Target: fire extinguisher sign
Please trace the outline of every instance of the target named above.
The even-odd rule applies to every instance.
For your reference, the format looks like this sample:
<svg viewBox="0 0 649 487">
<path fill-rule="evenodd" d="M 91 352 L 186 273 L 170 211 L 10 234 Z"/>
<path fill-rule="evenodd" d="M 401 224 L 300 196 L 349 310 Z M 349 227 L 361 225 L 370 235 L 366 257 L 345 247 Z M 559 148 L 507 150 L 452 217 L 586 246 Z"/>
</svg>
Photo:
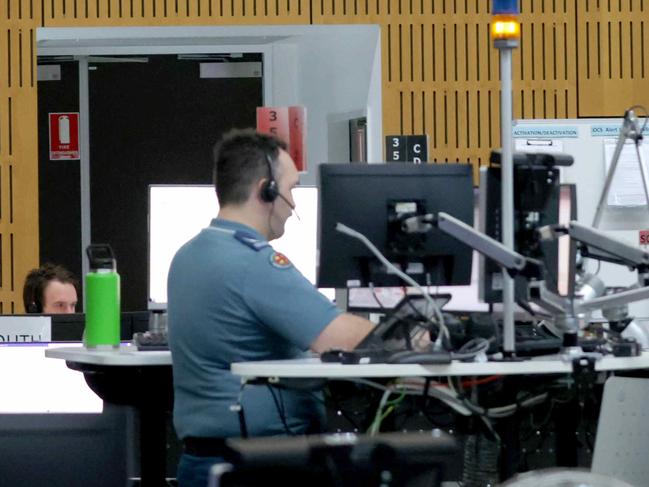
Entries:
<svg viewBox="0 0 649 487">
<path fill-rule="evenodd" d="M 79 113 L 49 113 L 49 156 L 50 160 L 80 160 L 79 141 Z"/>
</svg>

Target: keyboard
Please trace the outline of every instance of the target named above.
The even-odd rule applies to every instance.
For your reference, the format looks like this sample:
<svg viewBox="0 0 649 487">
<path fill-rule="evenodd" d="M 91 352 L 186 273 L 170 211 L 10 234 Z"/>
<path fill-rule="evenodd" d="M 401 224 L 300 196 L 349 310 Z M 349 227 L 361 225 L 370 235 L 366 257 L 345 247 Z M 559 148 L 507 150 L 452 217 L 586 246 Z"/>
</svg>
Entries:
<svg viewBox="0 0 649 487">
<path fill-rule="evenodd" d="M 139 351 L 162 351 L 169 350 L 166 332 L 155 332 L 147 331 L 142 333 L 135 333 L 133 336 L 133 343 Z"/>
</svg>

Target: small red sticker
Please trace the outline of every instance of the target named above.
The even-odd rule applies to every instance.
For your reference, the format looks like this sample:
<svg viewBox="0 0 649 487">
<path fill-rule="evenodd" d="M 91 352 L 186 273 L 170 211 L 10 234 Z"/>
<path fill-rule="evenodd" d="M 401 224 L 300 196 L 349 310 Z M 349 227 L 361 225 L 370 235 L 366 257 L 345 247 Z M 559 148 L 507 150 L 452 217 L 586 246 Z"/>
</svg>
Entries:
<svg viewBox="0 0 649 487">
<path fill-rule="evenodd" d="M 649 230 L 640 230 L 639 233 L 639 244 L 642 245 L 648 245 L 649 243 Z"/>
</svg>

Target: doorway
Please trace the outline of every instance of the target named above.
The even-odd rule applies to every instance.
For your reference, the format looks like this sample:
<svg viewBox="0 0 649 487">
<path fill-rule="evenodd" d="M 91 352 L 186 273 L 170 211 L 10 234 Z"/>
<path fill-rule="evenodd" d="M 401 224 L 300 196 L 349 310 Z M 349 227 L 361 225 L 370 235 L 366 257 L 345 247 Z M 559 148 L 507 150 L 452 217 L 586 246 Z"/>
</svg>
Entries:
<svg viewBox="0 0 649 487">
<path fill-rule="evenodd" d="M 92 243 L 109 243 L 113 248 L 122 282 L 122 310 L 127 311 L 147 309 L 147 238 L 148 184 L 210 184 L 212 176 L 212 146 L 222 134 L 232 128 L 255 127 L 256 107 L 263 105 L 262 53 L 237 54 L 156 54 L 101 57 L 87 56 L 81 63 L 77 57 L 40 57 L 39 66 L 60 66 L 60 79 L 43 80 L 38 82 L 40 261 L 64 264 L 81 279 L 84 272 L 82 256 L 83 224 L 83 186 L 88 185 L 90 234 Z M 49 160 L 48 112 L 83 112 L 80 67 L 87 67 L 88 153 L 88 177 L 84 176 L 79 160 Z"/>
</svg>

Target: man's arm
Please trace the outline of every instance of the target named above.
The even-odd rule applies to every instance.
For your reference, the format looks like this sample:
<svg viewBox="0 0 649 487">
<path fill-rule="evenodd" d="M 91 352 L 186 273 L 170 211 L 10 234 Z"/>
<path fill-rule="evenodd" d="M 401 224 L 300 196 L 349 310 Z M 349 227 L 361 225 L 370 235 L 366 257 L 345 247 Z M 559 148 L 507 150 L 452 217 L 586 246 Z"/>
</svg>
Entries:
<svg viewBox="0 0 649 487">
<path fill-rule="evenodd" d="M 318 353 L 334 348 L 347 350 L 351 350 L 376 326 L 370 321 L 348 313 L 344 313 L 339 315 L 332 321 L 327 326 L 311 344 L 310 349 Z"/>
</svg>

